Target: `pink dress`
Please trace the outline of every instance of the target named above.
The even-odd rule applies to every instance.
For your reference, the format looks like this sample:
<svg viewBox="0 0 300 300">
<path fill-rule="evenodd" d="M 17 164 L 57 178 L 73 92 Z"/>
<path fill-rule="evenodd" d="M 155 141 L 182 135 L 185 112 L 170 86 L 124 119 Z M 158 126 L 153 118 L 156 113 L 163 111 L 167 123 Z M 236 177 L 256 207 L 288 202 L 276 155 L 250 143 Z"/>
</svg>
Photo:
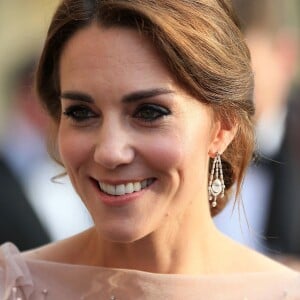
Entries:
<svg viewBox="0 0 300 300">
<path fill-rule="evenodd" d="M 15 246 L 9 242 L 0 247 L 0 300 L 89 300 L 93 299 L 106 300 L 186 300 L 259 300 L 300 299 L 300 273 L 244 273 L 238 274 L 193 276 L 181 275 L 157 274 L 133 270 L 116 269 L 66 264 L 37 260 L 25 260 Z"/>
</svg>

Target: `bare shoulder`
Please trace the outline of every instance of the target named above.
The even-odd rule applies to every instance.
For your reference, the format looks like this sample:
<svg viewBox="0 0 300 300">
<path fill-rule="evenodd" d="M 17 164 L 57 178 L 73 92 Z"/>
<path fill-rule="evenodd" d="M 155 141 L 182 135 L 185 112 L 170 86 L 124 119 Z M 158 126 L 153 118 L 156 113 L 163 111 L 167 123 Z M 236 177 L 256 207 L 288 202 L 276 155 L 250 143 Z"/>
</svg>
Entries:
<svg viewBox="0 0 300 300">
<path fill-rule="evenodd" d="M 88 242 L 89 230 L 88 230 L 81 233 L 66 239 L 48 244 L 44 246 L 38 248 L 23 252 L 22 254 L 25 259 L 41 260 L 45 261 L 61 263 L 75 264 L 79 264 L 78 258 L 84 253 L 82 247 L 86 244 L 85 241 Z"/>
<path fill-rule="evenodd" d="M 244 258 L 245 268 L 248 268 L 250 272 L 251 271 L 255 271 L 255 270 L 263 272 L 282 272 L 293 273 L 294 271 L 288 267 L 283 264 L 255 251 L 246 248 Z"/>
<path fill-rule="evenodd" d="M 235 257 L 239 257 L 238 261 L 241 269 L 243 269 L 247 272 L 270 272 L 274 273 L 278 272 L 283 273 L 281 272 L 288 273 L 292 273 L 296 271 L 294 271 L 283 264 L 253 250 L 241 245 L 239 245 L 236 249 L 237 253 L 236 251 Z"/>
<path fill-rule="evenodd" d="M 264 255 L 242 245 L 230 240 L 228 240 L 225 247 L 226 253 L 230 255 L 230 257 L 223 267 L 226 269 L 230 272 L 230 271 L 239 273 L 250 272 L 283 272 L 292 274 L 296 272 L 283 264 L 276 261 Z"/>
</svg>

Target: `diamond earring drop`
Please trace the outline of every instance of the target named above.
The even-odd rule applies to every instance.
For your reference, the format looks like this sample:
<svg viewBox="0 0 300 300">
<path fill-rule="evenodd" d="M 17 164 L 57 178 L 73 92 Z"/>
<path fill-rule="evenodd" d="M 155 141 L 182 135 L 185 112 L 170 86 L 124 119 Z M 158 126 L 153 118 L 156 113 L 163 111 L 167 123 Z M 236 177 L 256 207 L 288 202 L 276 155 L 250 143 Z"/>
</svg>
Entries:
<svg viewBox="0 0 300 300">
<path fill-rule="evenodd" d="M 221 198 L 224 198 L 225 188 L 221 159 L 220 153 L 216 153 L 216 155 L 213 162 L 210 175 L 208 189 L 209 201 L 212 201 L 212 207 L 216 208 L 217 204 L 217 198 L 221 193 Z"/>
</svg>

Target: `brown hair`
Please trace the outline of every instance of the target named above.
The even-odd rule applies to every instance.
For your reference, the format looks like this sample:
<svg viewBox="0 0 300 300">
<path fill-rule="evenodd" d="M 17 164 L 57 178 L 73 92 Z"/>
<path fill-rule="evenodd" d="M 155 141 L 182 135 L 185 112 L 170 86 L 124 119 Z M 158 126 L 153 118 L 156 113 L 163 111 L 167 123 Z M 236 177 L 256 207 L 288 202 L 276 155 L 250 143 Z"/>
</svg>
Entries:
<svg viewBox="0 0 300 300">
<path fill-rule="evenodd" d="M 238 23 L 229 0 L 64 0 L 58 8 L 50 26 L 44 49 L 41 57 L 37 73 L 37 90 L 41 100 L 57 125 L 60 119 L 60 107 L 59 61 L 62 50 L 66 43 L 74 33 L 94 22 L 98 22 L 101 26 L 108 27 L 116 26 L 134 28 L 151 40 L 160 53 L 177 80 L 184 86 L 189 93 L 199 100 L 212 106 L 215 112 L 229 124 L 237 123 L 239 127 L 236 136 L 222 156 L 224 164 L 224 174 L 226 189 L 225 197 L 219 202 L 217 208 L 211 208 L 212 215 L 217 214 L 227 202 L 229 189 L 237 181 L 238 192 L 247 166 L 252 156 L 254 140 L 252 118 L 254 111 L 252 98 L 253 90 L 253 76 L 250 64 L 250 54 L 239 29 Z"/>
</svg>

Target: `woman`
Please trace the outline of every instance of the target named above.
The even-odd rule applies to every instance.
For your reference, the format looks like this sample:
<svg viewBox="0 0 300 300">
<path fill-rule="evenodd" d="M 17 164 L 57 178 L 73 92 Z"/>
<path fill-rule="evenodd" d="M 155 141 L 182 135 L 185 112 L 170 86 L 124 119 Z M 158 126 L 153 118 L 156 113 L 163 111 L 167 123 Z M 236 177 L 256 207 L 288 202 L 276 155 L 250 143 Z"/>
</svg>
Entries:
<svg viewBox="0 0 300 300">
<path fill-rule="evenodd" d="M 226 203 L 231 186 L 236 182 L 239 190 L 243 175 L 253 151 L 252 104 L 253 79 L 248 50 L 241 35 L 229 1 L 205 0 L 190 1 L 180 0 L 129 0 L 101 1 L 65 0 L 59 7 L 52 21 L 37 73 L 37 91 L 53 121 L 51 152 L 56 160 L 64 166 L 76 190 L 92 216 L 95 225 L 87 231 L 68 239 L 20 254 L 12 244 L 2 245 L 0 289 L 4 299 L 234 299 L 280 299 L 284 297 L 300 297 L 300 279 L 297 273 L 231 241 L 215 229 L 211 217 L 220 211 Z"/>
</svg>

